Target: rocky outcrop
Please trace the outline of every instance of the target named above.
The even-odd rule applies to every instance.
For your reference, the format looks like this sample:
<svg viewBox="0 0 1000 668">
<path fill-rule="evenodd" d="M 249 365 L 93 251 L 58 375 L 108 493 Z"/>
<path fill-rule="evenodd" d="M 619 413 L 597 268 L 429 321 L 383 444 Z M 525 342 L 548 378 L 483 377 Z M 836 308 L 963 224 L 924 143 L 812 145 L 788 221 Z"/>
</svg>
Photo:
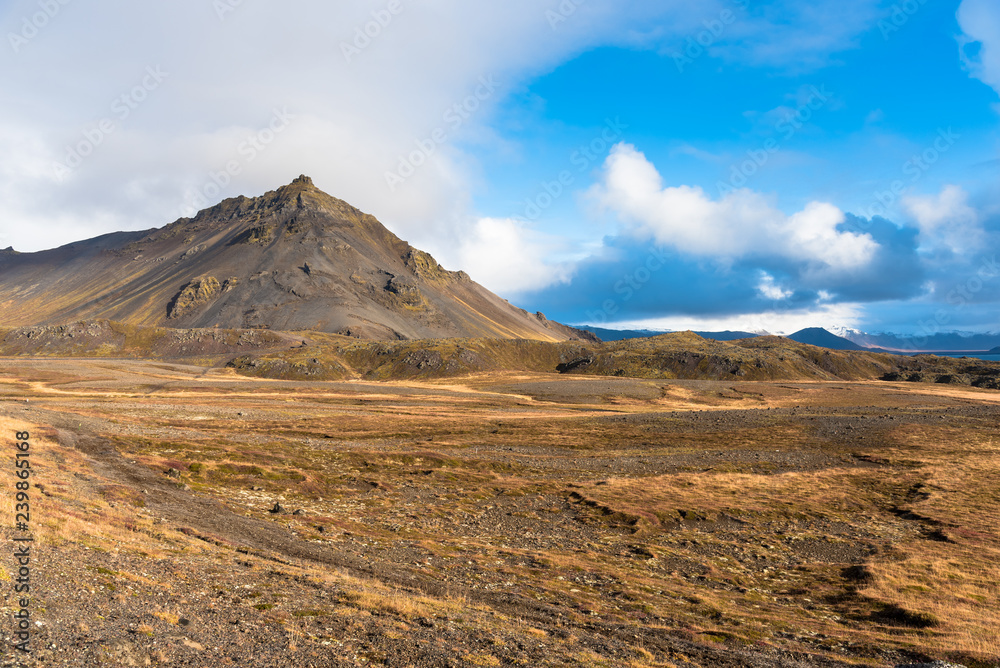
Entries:
<svg viewBox="0 0 1000 668">
<path fill-rule="evenodd" d="M 174 298 L 168 306 L 168 318 L 172 319 L 179 318 L 208 303 L 218 295 L 222 289 L 218 280 L 210 275 L 191 282 L 184 287 Z"/>
</svg>

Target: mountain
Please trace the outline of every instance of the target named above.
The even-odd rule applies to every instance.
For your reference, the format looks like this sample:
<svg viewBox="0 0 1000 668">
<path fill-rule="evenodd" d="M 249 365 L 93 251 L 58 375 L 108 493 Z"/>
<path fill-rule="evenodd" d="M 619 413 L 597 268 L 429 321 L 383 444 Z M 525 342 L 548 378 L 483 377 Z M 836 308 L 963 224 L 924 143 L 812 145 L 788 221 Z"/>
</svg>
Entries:
<svg viewBox="0 0 1000 668">
<path fill-rule="evenodd" d="M 850 340 L 836 335 L 822 328 L 806 328 L 785 337 L 797 342 L 835 350 L 864 350 L 866 349 Z"/>
<path fill-rule="evenodd" d="M 994 333 L 981 334 L 956 332 L 940 333 L 932 335 L 904 336 L 888 333 L 868 333 L 853 329 L 838 329 L 836 333 L 867 349 L 878 348 L 895 351 L 910 352 L 938 352 L 942 351 L 955 352 L 979 352 L 1000 346 L 1000 334 Z"/>
<path fill-rule="evenodd" d="M 105 319 L 133 325 L 173 328 L 259 328 L 289 331 L 312 330 L 368 339 L 404 339 L 458 337 L 516 338 L 555 341 L 574 339 L 597 340 L 591 335 L 517 308 L 471 280 L 468 274 L 444 270 L 430 255 L 399 239 L 375 218 L 317 189 L 308 177 L 301 176 L 288 185 L 255 198 L 237 197 L 156 230 L 114 233 L 36 253 L 0 252 L 0 326 L 57 325 L 75 321 Z"/>
<path fill-rule="evenodd" d="M 581 325 L 575 325 L 576 328 L 593 333 L 603 341 L 616 341 L 635 338 L 643 338 L 650 337 L 666 333 L 662 331 L 648 330 L 622 330 L 610 329 Z"/>
<path fill-rule="evenodd" d="M 576 328 L 591 332 L 604 341 L 616 341 L 637 338 L 646 338 L 668 333 L 664 331 L 648 330 L 618 330 L 587 326 L 577 324 Z M 721 332 L 693 332 L 704 339 L 713 339 L 719 341 L 730 341 L 754 337 L 758 334 L 729 330 Z"/>
</svg>

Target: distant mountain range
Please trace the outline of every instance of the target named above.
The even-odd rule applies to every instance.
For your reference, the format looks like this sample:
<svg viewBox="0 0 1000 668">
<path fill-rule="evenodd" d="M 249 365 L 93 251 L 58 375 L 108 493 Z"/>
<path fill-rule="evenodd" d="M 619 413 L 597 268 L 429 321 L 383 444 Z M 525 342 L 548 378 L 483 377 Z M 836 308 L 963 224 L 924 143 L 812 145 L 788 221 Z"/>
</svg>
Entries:
<svg viewBox="0 0 1000 668">
<path fill-rule="evenodd" d="M 806 328 L 785 337 L 797 342 L 837 350 L 870 350 L 847 339 L 836 335 L 822 328 Z M 579 326 L 579 328 L 593 333 L 605 341 L 615 341 L 633 338 L 646 338 L 663 334 L 668 332 L 652 330 L 615 330 L 595 327 Z M 702 331 L 693 332 L 703 338 L 719 341 L 732 341 L 757 337 L 763 334 L 738 331 L 727 331 L 718 332 Z"/>
<path fill-rule="evenodd" d="M 577 329 L 592 332 L 603 341 L 616 341 L 634 338 L 646 338 L 660 335 L 669 332 L 653 330 L 618 330 L 586 326 L 576 326 Z M 731 341 L 755 337 L 757 334 L 739 331 L 725 331 L 719 332 L 698 331 L 694 333 L 706 339 L 712 339 L 718 341 Z"/>
<path fill-rule="evenodd" d="M 834 328 L 834 333 L 855 343 L 866 349 L 879 348 L 892 351 L 907 352 L 981 352 L 1000 347 L 1000 333 L 979 334 L 955 332 L 937 334 L 929 336 L 902 336 L 890 333 L 868 333 L 854 329 L 842 328 Z"/>
<path fill-rule="evenodd" d="M 904 353 L 930 352 L 984 354 L 1000 354 L 1000 334 L 967 334 L 953 333 L 924 337 L 907 337 L 884 333 L 870 334 L 855 329 L 835 328 L 833 332 L 823 328 L 814 327 L 800 330 L 785 337 L 797 342 L 835 350 Z M 603 328 L 580 326 L 580 328 L 592 332 L 605 341 L 614 341 L 631 338 L 642 338 L 659 335 L 667 332 L 652 330 L 615 330 Z M 718 332 L 694 332 L 703 338 L 721 341 L 730 341 L 760 336 L 768 333 L 752 333 L 736 331 Z"/>
</svg>

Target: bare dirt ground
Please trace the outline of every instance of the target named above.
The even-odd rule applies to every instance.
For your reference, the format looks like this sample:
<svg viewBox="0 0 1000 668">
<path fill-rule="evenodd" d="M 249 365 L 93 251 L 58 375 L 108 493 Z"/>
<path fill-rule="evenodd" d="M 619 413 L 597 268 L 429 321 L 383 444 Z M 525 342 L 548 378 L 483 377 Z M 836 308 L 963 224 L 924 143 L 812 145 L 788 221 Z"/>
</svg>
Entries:
<svg viewBox="0 0 1000 668">
<path fill-rule="evenodd" d="M 32 432 L 31 658 L 13 650 L 16 570 L 12 547 L 0 561 L 6 665 L 75 666 L 763 666 L 888 666 L 943 657 L 971 667 L 1000 664 L 1000 540 L 995 525 L 1000 502 L 1000 392 L 965 387 L 903 383 L 662 381 L 505 374 L 409 383 L 275 381 L 243 378 L 230 371 L 162 361 L 0 359 L 0 428 L 10 472 L 0 493 L 2 526 L 14 525 L 14 432 Z M 4 545 L 23 533 L 4 528 Z"/>
</svg>

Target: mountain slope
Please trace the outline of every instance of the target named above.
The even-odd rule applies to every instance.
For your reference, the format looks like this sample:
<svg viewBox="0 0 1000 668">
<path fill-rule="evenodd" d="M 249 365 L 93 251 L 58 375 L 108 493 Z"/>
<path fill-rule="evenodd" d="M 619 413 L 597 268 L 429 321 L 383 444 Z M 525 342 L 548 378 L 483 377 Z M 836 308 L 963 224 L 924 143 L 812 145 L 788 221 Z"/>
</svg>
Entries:
<svg viewBox="0 0 1000 668">
<path fill-rule="evenodd" d="M 791 334 L 787 338 L 797 342 L 835 350 L 864 350 L 864 348 L 850 340 L 836 335 L 822 328 L 807 328 Z"/>
<path fill-rule="evenodd" d="M 556 341 L 592 336 L 519 309 L 472 281 L 466 273 L 446 271 L 429 255 L 403 242 L 374 218 L 319 190 L 303 175 L 290 184 L 256 198 L 237 197 L 153 231 L 111 234 L 33 254 L 0 251 L 0 326 L 61 324 L 78 320 L 107 319 L 135 325 L 192 328 L 217 327 L 323 331 L 370 339 L 405 339 L 451 337 L 523 338 Z"/>
</svg>

